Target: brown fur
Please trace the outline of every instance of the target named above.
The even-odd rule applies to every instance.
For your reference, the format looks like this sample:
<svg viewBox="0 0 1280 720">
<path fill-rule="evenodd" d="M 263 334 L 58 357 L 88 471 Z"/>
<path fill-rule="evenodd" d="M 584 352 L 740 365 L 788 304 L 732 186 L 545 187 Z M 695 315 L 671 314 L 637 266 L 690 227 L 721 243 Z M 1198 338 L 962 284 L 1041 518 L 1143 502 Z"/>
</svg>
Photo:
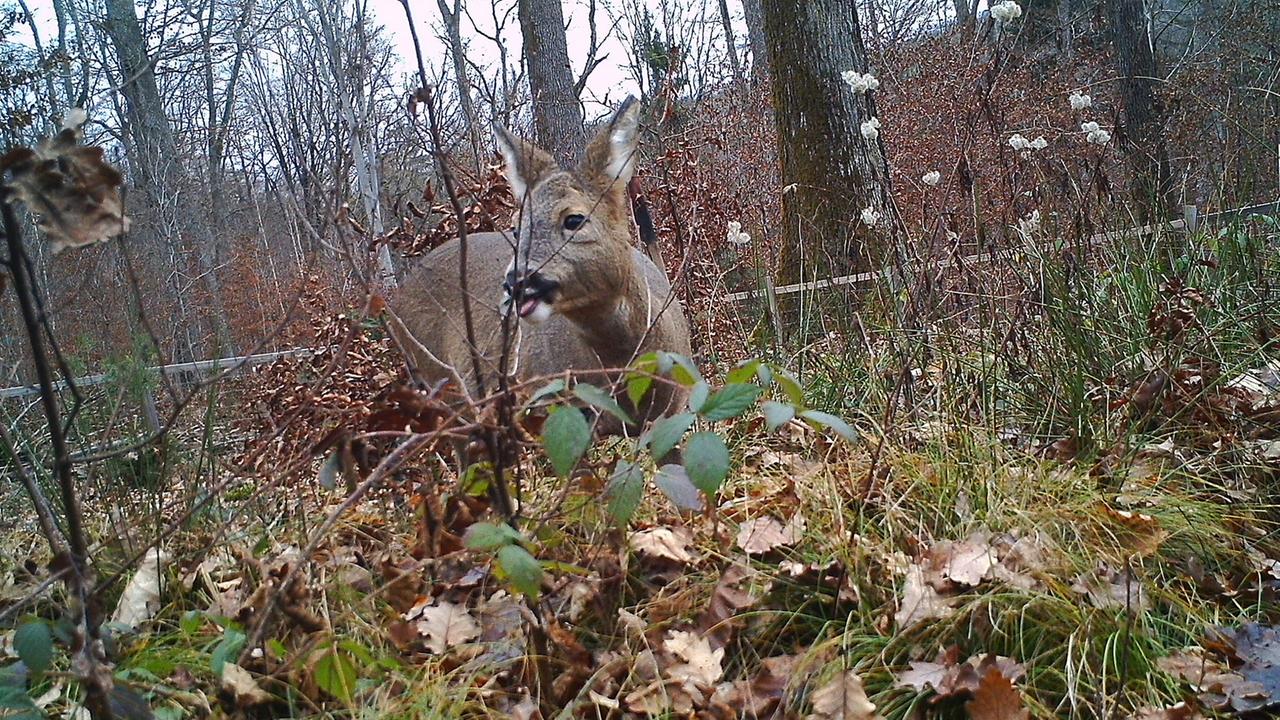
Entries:
<svg viewBox="0 0 1280 720">
<path fill-rule="evenodd" d="M 536 272 L 559 285 L 550 304 L 553 314 L 540 325 L 512 317 L 514 372 L 520 380 L 572 371 L 582 379 L 602 385 L 617 378 L 600 374 L 600 369 L 625 367 L 636 357 L 658 349 L 690 355 L 688 324 L 664 271 L 631 244 L 625 186 L 631 175 L 636 142 L 637 106 L 627 103 L 590 144 L 579 167 L 567 172 L 541 150 L 498 129 L 499 144 L 507 160 L 507 172 L 522 207 L 518 240 L 510 234 L 488 233 L 468 236 L 468 269 L 472 313 L 486 391 L 494 390 L 502 339 L 503 280 L 509 268 L 521 273 Z M 474 397 L 478 388 L 466 337 L 459 272 L 459 243 L 456 239 L 427 254 L 391 301 L 392 328 L 423 380 L 433 383 L 450 379 Z M 630 408 L 638 419 L 653 419 L 681 403 L 684 396 L 657 382 L 653 396 L 639 408 Z M 565 217 L 574 214 L 586 216 L 588 221 L 572 233 L 564 228 Z M 600 429 L 617 434 L 624 429 L 604 416 Z M 620 387 L 617 397 L 626 408 L 625 394 Z"/>
</svg>

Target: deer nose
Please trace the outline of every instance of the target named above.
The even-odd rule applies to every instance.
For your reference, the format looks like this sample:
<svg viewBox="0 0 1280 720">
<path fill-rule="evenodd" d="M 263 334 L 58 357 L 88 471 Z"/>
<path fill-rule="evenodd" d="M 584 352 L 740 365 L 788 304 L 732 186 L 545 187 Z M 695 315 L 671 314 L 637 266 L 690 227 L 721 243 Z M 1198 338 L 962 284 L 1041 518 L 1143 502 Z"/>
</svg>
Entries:
<svg viewBox="0 0 1280 720">
<path fill-rule="evenodd" d="M 558 283 L 547 278 L 539 272 L 534 272 L 522 275 L 513 269 L 507 272 L 503 285 L 504 289 L 509 296 L 518 300 L 525 299 L 544 299 L 557 289 Z"/>
</svg>

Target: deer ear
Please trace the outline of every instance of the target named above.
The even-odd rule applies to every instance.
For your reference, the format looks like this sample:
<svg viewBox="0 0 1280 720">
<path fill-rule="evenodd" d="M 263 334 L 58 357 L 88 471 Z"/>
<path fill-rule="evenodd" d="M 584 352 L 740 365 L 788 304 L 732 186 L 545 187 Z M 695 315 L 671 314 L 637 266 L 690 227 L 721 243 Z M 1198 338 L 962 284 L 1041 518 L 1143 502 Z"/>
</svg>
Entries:
<svg viewBox="0 0 1280 720">
<path fill-rule="evenodd" d="M 558 167 L 553 158 L 547 153 L 532 143 L 515 136 L 500 126 L 495 125 L 493 129 L 498 148 L 504 159 L 506 166 L 506 174 L 516 200 L 517 204 L 523 203 L 527 192 L 536 185 L 541 178 Z"/>
<path fill-rule="evenodd" d="M 584 175 L 605 190 L 624 186 L 630 180 L 635 168 L 637 151 L 640 105 L 633 97 L 628 97 L 621 105 L 607 125 L 599 131 L 588 146 L 582 164 Z"/>
</svg>

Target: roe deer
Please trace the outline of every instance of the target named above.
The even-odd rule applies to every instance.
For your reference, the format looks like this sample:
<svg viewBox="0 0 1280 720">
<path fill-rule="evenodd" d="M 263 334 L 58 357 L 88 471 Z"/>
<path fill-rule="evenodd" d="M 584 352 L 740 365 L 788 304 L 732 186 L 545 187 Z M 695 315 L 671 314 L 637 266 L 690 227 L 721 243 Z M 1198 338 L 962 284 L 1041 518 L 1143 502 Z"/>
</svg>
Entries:
<svg viewBox="0 0 1280 720">
<path fill-rule="evenodd" d="M 690 355 L 689 326 L 664 271 L 632 244 L 625 189 L 634 169 L 638 129 L 638 104 L 629 98 L 587 147 L 581 162 L 572 170 L 562 169 L 548 153 L 495 127 L 499 148 L 506 162 L 506 172 L 520 209 L 515 238 L 505 233 L 469 234 L 467 274 L 475 339 L 480 354 L 483 388 L 494 391 L 502 343 L 503 312 L 512 312 L 510 369 L 521 379 L 574 371 L 574 376 L 605 387 L 617 378 L 598 371 L 626 366 L 639 356 L 657 349 Z M 435 384 L 448 379 L 473 398 L 478 390 L 464 319 L 460 273 L 460 244 L 457 238 L 431 251 L 407 278 L 391 302 L 392 328 L 423 380 Z M 615 397 L 637 422 L 659 417 L 683 401 L 684 394 L 665 383 L 655 383 L 651 394 L 639 408 L 632 407 L 620 387 Z M 605 413 L 598 421 L 597 432 L 621 435 L 623 424 Z"/>
</svg>

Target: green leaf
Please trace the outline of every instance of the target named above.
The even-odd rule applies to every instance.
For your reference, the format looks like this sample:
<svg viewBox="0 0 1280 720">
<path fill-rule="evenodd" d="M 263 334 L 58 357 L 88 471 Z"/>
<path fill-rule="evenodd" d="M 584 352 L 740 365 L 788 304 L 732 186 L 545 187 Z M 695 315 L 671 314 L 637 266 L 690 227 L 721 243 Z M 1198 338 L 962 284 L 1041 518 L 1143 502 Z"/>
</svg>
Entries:
<svg viewBox="0 0 1280 720">
<path fill-rule="evenodd" d="M 205 618 L 203 612 L 196 610 L 188 610 L 180 616 L 179 626 L 181 631 L 184 635 L 191 636 L 195 635 L 203 625 Z"/>
<path fill-rule="evenodd" d="M 682 355 L 675 353 L 667 353 L 665 354 L 674 365 L 668 367 L 671 377 L 681 384 L 687 386 L 691 386 L 702 380 L 702 376 L 696 365 L 690 360 Z"/>
<path fill-rule="evenodd" d="M 702 380 L 698 380 L 690 392 L 688 399 L 688 407 L 695 412 L 699 412 L 707 400 L 710 393 L 710 389 L 707 383 Z"/>
<path fill-rule="evenodd" d="M 671 372 L 675 364 L 675 358 L 672 353 L 664 352 L 658 352 L 656 355 L 656 360 L 658 372 L 665 375 Z"/>
<path fill-rule="evenodd" d="M 351 656 L 347 653 L 334 648 L 324 654 L 315 664 L 313 668 L 313 675 L 317 686 L 334 697 L 345 702 L 349 702 L 359 677 L 359 672 Z"/>
<path fill-rule="evenodd" d="M 535 598 L 540 594 L 543 572 L 539 563 L 526 549 L 518 545 L 507 545 L 499 549 L 497 557 L 498 565 L 507 578 L 514 589 L 527 597 Z"/>
<path fill-rule="evenodd" d="M 42 621 L 32 621 L 23 624 L 16 629 L 13 639 L 13 646 L 19 658 L 28 668 L 37 673 L 46 671 L 51 665 L 53 658 L 53 640 L 49 627 Z"/>
<path fill-rule="evenodd" d="M 717 433 L 704 431 L 692 434 L 684 445 L 684 466 L 690 482 L 709 496 L 714 494 L 729 472 L 730 458 L 728 449 L 723 439 Z"/>
<path fill-rule="evenodd" d="M 579 383 L 574 386 L 573 391 L 578 398 L 597 408 L 610 413 L 626 424 L 631 424 L 632 420 L 629 416 L 609 393 L 590 384 Z"/>
<path fill-rule="evenodd" d="M 752 406 L 763 390 L 755 385 L 738 383 L 727 385 L 709 397 L 699 411 L 704 418 L 711 421 L 727 420 L 742 415 L 748 408 Z"/>
<path fill-rule="evenodd" d="M 329 490 L 333 490 L 336 488 L 338 475 L 341 469 L 340 451 L 334 450 L 326 459 L 319 470 L 317 479 L 322 488 Z"/>
<path fill-rule="evenodd" d="M 762 410 L 769 430 L 774 431 L 795 417 L 796 412 L 795 407 L 789 404 L 773 401 L 767 401 L 762 404 Z"/>
<path fill-rule="evenodd" d="M 652 387 L 654 380 L 652 376 L 644 374 L 635 374 L 628 377 L 626 384 L 626 390 L 629 399 L 634 406 L 639 406 Z"/>
<path fill-rule="evenodd" d="M 740 364 L 736 367 L 728 372 L 725 380 L 727 384 L 739 384 L 746 383 L 754 379 L 757 373 L 757 369 L 761 366 L 761 362 L 757 359 L 753 359 Z"/>
<path fill-rule="evenodd" d="M 590 428 L 581 411 L 574 407 L 561 406 L 553 408 L 544 425 L 542 439 L 545 450 L 558 476 L 567 477 L 588 447 L 590 442 Z"/>
<path fill-rule="evenodd" d="M 676 415 L 661 418 L 654 423 L 650 432 L 650 450 L 655 460 L 660 462 L 672 448 L 678 444 L 685 433 L 695 420 L 695 415 L 691 413 L 681 413 Z"/>
<path fill-rule="evenodd" d="M 548 383 L 536 391 L 529 399 L 528 404 L 532 405 L 543 398 L 560 393 L 565 389 L 566 385 L 564 378 L 557 378 Z"/>
<path fill-rule="evenodd" d="M 703 509 L 703 502 L 702 495 L 692 483 L 684 467 L 676 464 L 669 464 L 661 467 L 654 479 L 659 490 L 680 510 L 697 511 Z"/>
<path fill-rule="evenodd" d="M 476 550 L 493 550 L 506 545 L 520 542 L 522 538 L 519 533 L 508 525 L 485 522 L 478 522 L 469 526 L 465 532 L 462 540 L 465 547 Z"/>
<path fill-rule="evenodd" d="M 11 720 L 25 720 L 29 718 L 41 718 L 45 717 L 42 711 L 38 710 L 33 701 L 24 689 L 20 687 L 5 686 L 0 688 L 0 709 L 7 710 L 21 710 L 26 712 L 16 715 L 4 714 L 5 718 Z"/>
<path fill-rule="evenodd" d="M 858 434 L 846 421 L 832 414 L 814 410 L 808 410 L 800 413 L 801 417 L 823 427 L 829 428 L 850 442 L 856 441 Z"/>
<path fill-rule="evenodd" d="M 772 369 L 774 373 L 774 381 L 781 388 L 793 405 L 799 407 L 804 405 L 804 396 L 803 389 L 800 384 L 788 371 L 783 368 L 774 366 Z"/>
<path fill-rule="evenodd" d="M 606 495 L 608 499 L 607 509 L 610 516 L 623 525 L 629 523 L 643 497 L 645 478 L 642 468 L 636 464 L 620 460 L 606 487 Z"/>
<path fill-rule="evenodd" d="M 224 633 L 222 638 L 215 647 L 211 654 L 211 667 L 215 675 L 221 676 L 223 665 L 227 662 L 234 662 L 245 644 L 247 639 L 244 633 L 234 628 L 228 628 Z"/>
</svg>

